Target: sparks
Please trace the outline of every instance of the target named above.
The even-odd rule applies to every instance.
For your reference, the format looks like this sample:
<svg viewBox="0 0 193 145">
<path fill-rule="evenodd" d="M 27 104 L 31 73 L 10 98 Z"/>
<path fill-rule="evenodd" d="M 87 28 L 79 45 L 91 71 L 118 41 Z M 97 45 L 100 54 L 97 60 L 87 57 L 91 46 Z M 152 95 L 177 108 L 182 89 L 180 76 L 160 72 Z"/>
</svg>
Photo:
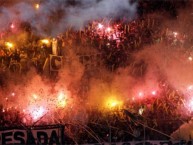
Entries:
<svg viewBox="0 0 193 145">
<path fill-rule="evenodd" d="M 100 22 L 98 25 L 99 30 L 100 29 L 104 28 L 103 27 L 103 26 Z"/>
<path fill-rule="evenodd" d="M 187 90 L 192 90 L 193 86 L 193 85 L 191 85 L 187 87 Z"/>
<path fill-rule="evenodd" d="M 10 27 L 12 29 L 16 28 L 14 27 L 16 26 L 12 23 Z"/>
<path fill-rule="evenodd" d="M 109 28 L 108 26 L 107 31 L 110 32 L 111 30 L 110 26 Z"/>
<path fill-rule="evenodd" d="M 155 90 L 151 92 L 151 93 L 154 97 L 157 93 Z"/>
<path fill-rule="evenodd" d="M 139 92 L 138 95 L 139 97 L 143 97 L 144 93 L 143 95 L 143 92 Z"/>
<path fill-rule="evenodd" d="M 15 94 L 14 91 L 13 93 L 12 91 L 11 96 L 13 96 L 14 98 Z"/>
<path fill-rule="evenodd" d="M 173 32 L 175 38 L 176 36 L 177 38 L 178 33 L 177 32 Z"/>
<path fill-rule="evenodd" d="M 57 99 L 58 99 L 57 104 L 57 106 L 62 108 L 66 106 L 67 103 L 66 100 L 67 97 L 66 94 L 65 94 L 62 92 L 60 92 Z"/>
<path fill-rule="evenodd" d="M 44 115 L 45 115 L 46 111 L 46 109 L 45 108 L 41 106 L 42 107 L 32 107 L 29 111 L 31 116 L 34 121 L 35 121 L 39 119 Z"/>
</svg>

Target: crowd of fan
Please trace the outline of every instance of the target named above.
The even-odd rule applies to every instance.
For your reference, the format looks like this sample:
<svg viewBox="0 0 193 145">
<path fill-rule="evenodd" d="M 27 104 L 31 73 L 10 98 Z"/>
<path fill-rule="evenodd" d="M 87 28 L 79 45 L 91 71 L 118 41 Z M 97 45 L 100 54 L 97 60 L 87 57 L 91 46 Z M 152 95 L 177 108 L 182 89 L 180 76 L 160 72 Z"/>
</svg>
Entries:
<svg viewBox="0 0 193 145">
<path fill-rule="evenodd" d="M 162 28 L 161 18 L 157 18 L 149 16 L 145 17 L 141 17 L 132 21 L 124 20 L 118 20 L 107 24 L 113 29 L 108 31 L 110 32 L 106 32 L 99 30 L 98 26 L 107 20 L 95 21 L 91 23 L 83 30 L 75 31 L 69 28 L 65 33 L 61 34 L 57 37 L 59 50 L 57 55 L 62 55 L 67 60 L 69 50 L 73 50 L 78 56 L 83 55 L 89 55 L 93 52 L 96 53 L 96 51 L 101 55 L 100 59 L 101 59 L 106 68 L 112 71 L 116 70 L 118 68 L 127 66 L 133 63 L 133 59 L 132 54 L 137 51 L 144 48 L 144 46 L 162 42 L 169 44 L 169 46 L 187 47 L 190 48 L 192 43 L 192 39 L 183 32 L 174 32 L 176 31 L 168 28 L 169 27 Z M 52 45 L 39 44 L 40 38 L 33 38 L 34 40 L 26 42 L 26 44 L 20 45 L 13 49 L 8 48 L 1 44 L 0 57 L 1 70 L 9 69 L 14 72 L 14 64 L 18 64 L 21 73 L 25 72 L 30 69 L 32 65 L 37 68 L 37 72 L 42 72 L 45 61 L 49 56 L 49 54 L 52 54 Z"/>
<path fill-rule="evenodd" d="M 67 125 L 65 130 L 69 133 L 68 135 L 76 141 L 80 143 L 91 143 L 99 141 L 110 141 L 115 142 L 133 140 L 143 140 L 144 136 L 143 132 L 145 128 L 145 139 L 168 139 L 170 134 L 182 124 L 180 119 L 184 118 L 178 112 L 178 104 L 181 106 L 183 97 L 168 86 L 167 91 L 163 91 L 162 96 L 151 102 L 151 100 L 146 100 L 147 103 L 140 104 L 126 104 L 126 109 L 121 111 L 119 110 L 115 110 L 111 112 L 107 112 L 93 109 L 91 110 L 87 110 L 88 117 L 88 121 L 86 125 L 87 130 L 80 125 L 77 126 Z M 58 55 L 64 56 L 64 60 L 70 59 L 68 55 L 69 51 L 74 51 L 79 56 L 84 55 L 88 55 L 94 51 L 101 54 L 102 62 L 109 71 L 115 71 L 117 68 L 124 67 L 133 63 L 132 53 L 144 48 L 145 46 L 163 42 L 170 46 L 191 47 L 192 39 L 183 34 L 177 38 L 167 27 L 163 29 L 161 23 L 161 19 L 159 19 L 148 17 L 142 17 L 129 22 L 125 20 L 119 20 L 111 24 L 115 30 L 112 34 L 99 33 L 96 26 L 103 21 L 96 21 L 88 25 L 84 30 L 76 31 L 70 29 L 57 37 L 59 50 Z M 52 47 L 46 45 L 38 44 L 38 40 L 37 40 L 22 46 L 21 46 L 14 50 L 10 50 L 1 45 L 0 58 L 1 71 L 10 71 L 14 73 L 19 73 L 23 74 L 29 71 L 31 67 L 35 67 L 40 74 L 44 72 L 43 67 L 46 59 L 52 52 Z M 4 110 L 2 105 L 1 107 L 0 120 L 0 127 L 22 126 L 22 113 L 18 112 L 17 109 L 13 108 L 9 110 Z M 141 106 L 145 110 L 143 115 L 139 117 L 138 112 Z M 170 124 L 170 128 L 165 128 L 167 127 L 166 123 Z M 118 34 L 114 40 L 115 31 Z M 92 132 L 93 136 L 87 131 Z M 179 99 L 175 99 L 177 95 Z M 158 130 L 157 132 L 151 128 Z M 159 132 L 163 132 L 167 135 L 163 134 Z M 142 67 L 139 65 L 135 67 Z M 127 110 L 134 110 L 130 112 Z M 95 139 L 98 137 L 99 140 Z"/>
<path fill-rule="evenodd" d="M 52 114 L 52 116 L 49 120 L 50 122 L 53 118 L 53 124 L 60 124 L 65 125 L 66 143 L 76 143 L 74 142 L 83 143 L 110 142 L 119 142 L 139 140 L 143 140 L 144 138 L 147 140 L 165 140 L 170 139 L 170 134 L 175 130 L 182 124 L 190 119 L 190 115 L 186 114 L 178 110 L 183 107 L 183 97 L 177 92 L 172 89 L 168 86 L 165 86 L 160 94 L 160 96 L 152 100 L 147 98 L 140 102 L 136 103 L 129 103 L 125 102 L 124 108 L 100 109 L 96 108 L 88 107 L 84 113 L 83 111 L 78 115 L 74 111 L 74 118 L 72 117 L 71 112 L 67 111 L 66 110 L 66 114 L 62 114 L 63 118 L 58 119 L 57 112 Z M 2 105 L 1 108 L 2 112 L 0 113 L 1 121 L 1 128 L 13 127 L 22 128 L 27 126 L 24 119 L 25 115 L 17 110 L 17 108 L 9 108 L 9 110 L 5 110 Z M 43 118 L 31 125 L 50 125 L 51 123 L 47 121 Z M 142 107 L 143 111 L 141 115 L 139 111 Z M 82 117 L 81 119 L 78 117 Z"/>
<path fill-rule="evenodd" d="M 189 115 L 184 112 L 178 111 L 185 106 L 183 106 L 183 97 L 177 92 L 172 89 L 168 86 L 161 89 L 164 91 L 160 93 L 160 97 L 156 98 L 152 100 L 147 98 L 141 102 L 136 103 L 125 103 L 125 106 L 121 109 L 115 108 L 111 110 L 104 110 L 92 109 L 87 111 L 88 117 L 87 124 L 82 125 L 81 121 L 77 121 L 75 126 L 71 127 L 70 125 L 66 127 L 69 132 L 74 132 L 69 134 L 74 134 L 73 138 L 77 141 L 83 143 L 87 142 L 92 143 L 99 141 L 104 142 L 117 142 L 139 140 L 143 140 L 144 138 L 147 140 L 165 140 L 170 139 L 170 134 L 178 128 L 182 124 L 190 119 L 190 113 Z M 139 110 L 143 107 L 143 112 L 140 116 Z M 93 137 L 93 136 L 99 137 L 99 140 Z M 92 136 L 91 134 L 87 132 L 91 132 Z"/>
</svg>

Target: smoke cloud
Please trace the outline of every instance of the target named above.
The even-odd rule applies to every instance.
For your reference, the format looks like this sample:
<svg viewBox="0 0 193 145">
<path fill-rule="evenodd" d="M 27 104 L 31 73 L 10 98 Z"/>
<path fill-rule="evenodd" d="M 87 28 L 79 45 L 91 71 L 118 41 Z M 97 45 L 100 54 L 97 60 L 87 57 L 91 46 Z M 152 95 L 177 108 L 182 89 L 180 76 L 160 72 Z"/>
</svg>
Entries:
<svg viewBox="0 0 193 145">
<path fill-rule="evenodd" d="M 137 3 L 133 3 L 131 4 L 129 0 L 122 0 L 121 2 L 117 1 L 109 0 L 77 0 L 74 5 L 68 5 L 67 2 L 69 1 L 57 0 L 47 0 L 40 3 L 39 9 L 36 9 L 33 3 L 22 1 L 18 2 L 9 6 L 1 6 L 0 17 L 0 25 L 1 31 L 7 29 L 12 22 L 16 19 L 17 20 L 29 22 L 36 33 L 47 35 L 56 35 L 63 32 L 66 28 L 70 26 L 76 29 L 82 28 L 90 21 L 107 17 L 112 18 L 116 18 L 120 16 L 126 15 L 132 19 L 135 16 Z"/>
</svg>

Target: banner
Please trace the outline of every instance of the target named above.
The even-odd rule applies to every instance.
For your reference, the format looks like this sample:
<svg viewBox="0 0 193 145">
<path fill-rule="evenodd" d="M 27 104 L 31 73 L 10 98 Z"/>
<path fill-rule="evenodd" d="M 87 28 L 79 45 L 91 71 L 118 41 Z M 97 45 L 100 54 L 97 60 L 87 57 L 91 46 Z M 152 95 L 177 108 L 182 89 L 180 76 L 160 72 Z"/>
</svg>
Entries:
<svg viewBox="0 0 193 145">
<path fill-rule="evenodd" d="M 58 145 L 62 144 L 63 141 L 62 136 L 63 138 L 63 134 L 64 128 L 63 127 L 45 128 L 36 128 L 38 127 L 31 129 L 16 129 L 6 130 L 0 131 L 0 145 L 8 145 L 12 144 L 23 145 L 25 144 L 30 145 L 30 144 L 37 145 L 43 144 L 46 145 Z"/>
<path fill-rule="evenodd" d="M 62 59 L 63 57 L 62 56 L 50 55 L 50 71 L 59 71 L 59 70 L 62 66 L 63 60 Z"/>
<path fill-rule="evenodd" d="M 61 145 L 65 144 L 64 131 L 64 126 L 57 126 L 49 127 L 51 126 L 46 126 L 44 127 L 37 127 L 22 129 L 16 129 L 4 130 L 0 130 L 0 145 L 11 145 L 15 144 L 20 145 Z M 152 140 L 147 140 L 143 141 L 139 141 L 121 142 L 113 142 L 111 143 L 107 142 L 88 144 L 80 144 L 83 145 L 189 145 L 193 144 L 193 140 L 186 141 L 184 140 L 175 141 L 165 140 L 156 141 Z"/>
</svg>

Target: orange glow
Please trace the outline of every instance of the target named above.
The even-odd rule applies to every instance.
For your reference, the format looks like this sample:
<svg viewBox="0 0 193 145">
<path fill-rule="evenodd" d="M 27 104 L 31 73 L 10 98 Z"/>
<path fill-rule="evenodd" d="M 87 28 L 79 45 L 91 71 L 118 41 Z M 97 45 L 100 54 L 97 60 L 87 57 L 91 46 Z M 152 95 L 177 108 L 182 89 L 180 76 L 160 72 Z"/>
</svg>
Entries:
<svg viewBox="0 0 193 145">
<path fill-rule="evenodd" d="M 67 98 L 66 94 L 65 94 L 62 92 L 60 92 L 57 99 L 58 99 L 57 104 L 57 106 L 62 108 L 66 106 L 67 102 L 66 101 L 66 96 Z"/>
<path fill-rule="evenodd" d="M 42 38 L 41 43 L 48 45 L 50 42 L 48 39 L 43 39 Z"/>
<path fill-rule="evenodd" d="M 192 61 L 193 59 L 190 55 L 188 58 L 189 61 Z"/>
<path fill-rule="evenodd" d="M 113 97 L 111 97 L 107 99 L 105 104 L 107 104 L 105 106 L 110 109 L 112 109 L 116 107 L 121 108 L 123 104 L 123 102 Z"/>
<path fill-rule="evenodd" d="M 33 94 L 34 101 L 35 100 L 39 99 L 37 98 L 39 97 L 35 94 Z"/>
<path fill-rule="evenodd" d="M 14 47 L 13 43 L 9 42 L 5 42 L 5 46 L 9 49 L 10 49 Z"/>
<path fill-rule="evenodd" d="M 39 4 L 35 4 L 35 8 L 38 9 L 39 9 L 40 5 Z"/>
</svg>

